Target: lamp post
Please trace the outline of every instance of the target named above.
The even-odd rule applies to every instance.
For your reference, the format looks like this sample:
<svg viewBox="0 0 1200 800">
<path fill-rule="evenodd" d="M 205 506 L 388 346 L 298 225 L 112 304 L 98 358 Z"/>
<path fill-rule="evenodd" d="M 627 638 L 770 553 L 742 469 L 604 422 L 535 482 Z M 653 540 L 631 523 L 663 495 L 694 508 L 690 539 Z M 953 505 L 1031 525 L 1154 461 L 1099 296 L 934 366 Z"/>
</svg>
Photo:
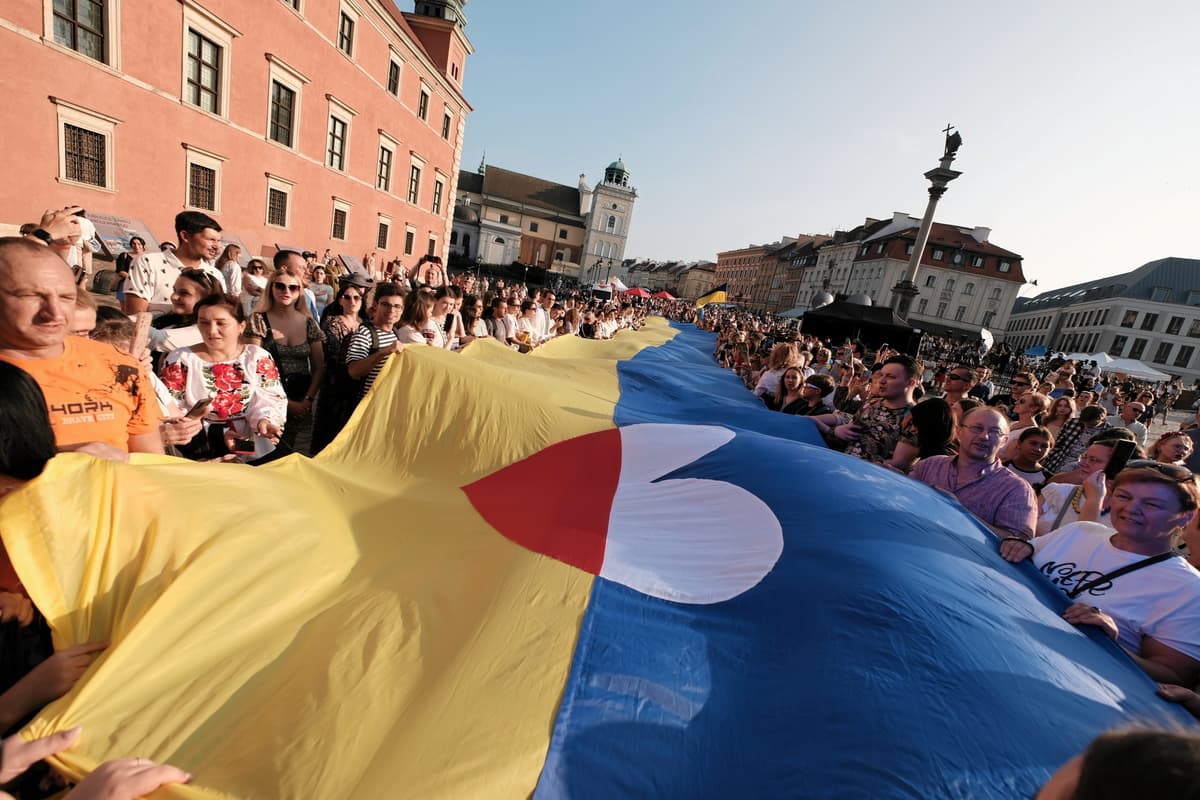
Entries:
<svg viewBox="0 0 1200 800">
<path fill-rule="evenodd" d="M 907 321 L 913 300 L 920 292 L 915 281 L 931 228 L 937 203 L 948 188 L 948 183 L 958 177 L 963 173 L 949 168 L 962 142 L 961 136 L 950 124 L 942 131 L 946 134 L 944 154 L 938 167 L 925 173 L 924 177 L 930 181 L 929 200 L 917 236 L 905 275 L 893 288 L 893 308 L 898 315 Z"/>
</svg>

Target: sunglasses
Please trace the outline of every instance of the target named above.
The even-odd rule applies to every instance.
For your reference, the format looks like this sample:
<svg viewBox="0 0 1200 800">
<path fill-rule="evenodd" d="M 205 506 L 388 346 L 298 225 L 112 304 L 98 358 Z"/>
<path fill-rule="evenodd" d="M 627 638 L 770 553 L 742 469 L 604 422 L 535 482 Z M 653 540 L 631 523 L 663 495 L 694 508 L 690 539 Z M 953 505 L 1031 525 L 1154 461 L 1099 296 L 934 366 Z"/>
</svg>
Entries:
<svg viewBox="0 0 1200 800">
<path fill-rule="evenodd" d="M 971 380 L 970 376 L 964 376 L 956 374 L 951 374 L 948 376 L 948 380 L 954 380 L 961 381 L 965 382 Z"/>
<path fill-rule="evenodd" d="M 1154 470 L 1176 482 L 1187 482 L 1192 480 L 1194 476 L 1190 470 L 1182 466 L 1158 462 L 1151 459 L 1134 459 L 1126 462 L 1125 468 L 1148 468 Z"/>
<path fill-rule="evenodd" d="M 298 284 L 291 284 L 280 282 L 273 282 L 272 287 L 277 291 L 290 293 L 293 292 L 299 292 L 302 287 Z"/>
<path fill-rule="evenodd" d="M 1013 381 L 1011 385 L 1016 386 L 1023 386 L 1028 387 L 1032 385 L 1029 382 L 1019 381 Z"/>
<path fill-rule="evenodd" d="M 266 268 L 262 265 L 253 265 L 248 267 L 248 271 L 257 272 L 261 272 Z"/>
</svg>

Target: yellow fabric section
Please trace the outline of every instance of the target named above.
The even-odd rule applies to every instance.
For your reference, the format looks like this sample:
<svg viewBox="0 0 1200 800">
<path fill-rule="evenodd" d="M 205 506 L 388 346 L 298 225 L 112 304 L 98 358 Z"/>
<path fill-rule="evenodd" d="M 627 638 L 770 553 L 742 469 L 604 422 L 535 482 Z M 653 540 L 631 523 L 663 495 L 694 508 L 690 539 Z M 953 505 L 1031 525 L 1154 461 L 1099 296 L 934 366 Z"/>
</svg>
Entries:
<svg viewBox="0 0 1200 800">
<path fill-rule="evenodd" d="M 68 454 L 55 459 L 44 475 L 0 503 L 0 531 L 19 575 L 55 630 L 56 648 L 98 639 L 113 644 L 70 694 L 47 707 L 22 734 L 31 737 L 82 724 L 82 742 L 56 762 L 69 774 L 79 777 L 110 757 L 141 757 L 174 764 L 195 774 L 193 785 L 162 790 L 158 796 L 198 798 L 528 797 L 541 769 L 593 576 L 524 550 L 496 533 L 474 511 L 459 487 L 563 439 L 611 427 L 618 390 L 615 362 L 675 335 L 662 321 L 604 343 L 564 338 L 523 357 L 490 341 L 474 343 L 460 354 L 414 347 L 393 358 L 342 436 L 315 460 L 296 456 L 259 468 L 141 457 L 128 466 Z M 538 503 L 537 486 L 513 503 Z"/>
</svg>

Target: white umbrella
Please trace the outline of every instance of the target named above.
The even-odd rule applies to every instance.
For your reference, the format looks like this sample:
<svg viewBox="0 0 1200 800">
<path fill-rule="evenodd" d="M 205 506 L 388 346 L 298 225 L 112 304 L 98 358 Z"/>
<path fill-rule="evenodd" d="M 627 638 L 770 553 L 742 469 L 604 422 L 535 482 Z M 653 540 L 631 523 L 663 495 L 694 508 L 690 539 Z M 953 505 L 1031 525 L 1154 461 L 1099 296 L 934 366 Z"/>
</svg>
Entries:
<svg viewBox="0 0 1200 800">
<path fill-rule="evenodd" d="M 1102 352 L 1090 354 L 1079 352 L 1066 355 L 1062 357 L 1067 360 L 1087 362 L 1088 361 L 1095 361 L 1097 365 L 1103 368 L 1111 364 L 1115 360 L 1106 353 Z"/>
<path fill-rule="evenodd" d="M 612 278 L 610 284 L 615 291 L 622 292 L 628 291 L 628 287 L 618 278 Z"/>
<path fill-rule="evenodd" d="M 1109 373 L 1121 373 L 1136 378 L 1152 381 L 1170 381 L 1170 376 L 1147 365 L 1136 359 L 1120 358 L 1112 360 L 1104 369 Z"/>
</svg>

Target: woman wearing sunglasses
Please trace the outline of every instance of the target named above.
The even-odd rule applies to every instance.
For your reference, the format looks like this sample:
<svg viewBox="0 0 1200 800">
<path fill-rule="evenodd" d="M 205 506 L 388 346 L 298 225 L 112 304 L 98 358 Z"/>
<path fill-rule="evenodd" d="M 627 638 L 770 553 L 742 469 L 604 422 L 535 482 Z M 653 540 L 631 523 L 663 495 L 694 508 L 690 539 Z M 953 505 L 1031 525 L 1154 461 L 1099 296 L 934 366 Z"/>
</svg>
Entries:
<svg viewBox="0 0 1200 800">
<path fill-rule="evenodd" d="M 1074 522 L 1028 542 L 1029 556 L 1045 578 L 1073 602 L 1062 615 L 1070 623 L 1097 627 L 1114 640 L 1156 681 L 1192 687 L 1200 677 L 1200 573 L 1173 549 L 1175 531 L 1192 523 L 1200 498 L 1195 478 L 1186 468 L 1139 458 L 1130 462 L 1112 481 L 1110 528 L 1091 522 Z"/>
<path fill-rule="evenodd" d="M 311 314 L 304 292 L 305 282 L 299 268 L 285 266 L 276 270 L 270 278 L 267 292 L 263 295 L 255 312 L 248 319 L 244 336 L 246 343 L 262 346 L 275 359 L 288 400 L 288 413 L 284 439 L 286 445 L 307 455 L 311 453 L 312 414 L 324 377 L 324 336 Z"/>
<path fill-rule="evenodd" d="M 241 285 L 241 298 L 245 315 L 250 316 L 263 294 L 267 284 L 265 262 L 258 258 L 251 258 L 243 273 Z"/>
</svg>

